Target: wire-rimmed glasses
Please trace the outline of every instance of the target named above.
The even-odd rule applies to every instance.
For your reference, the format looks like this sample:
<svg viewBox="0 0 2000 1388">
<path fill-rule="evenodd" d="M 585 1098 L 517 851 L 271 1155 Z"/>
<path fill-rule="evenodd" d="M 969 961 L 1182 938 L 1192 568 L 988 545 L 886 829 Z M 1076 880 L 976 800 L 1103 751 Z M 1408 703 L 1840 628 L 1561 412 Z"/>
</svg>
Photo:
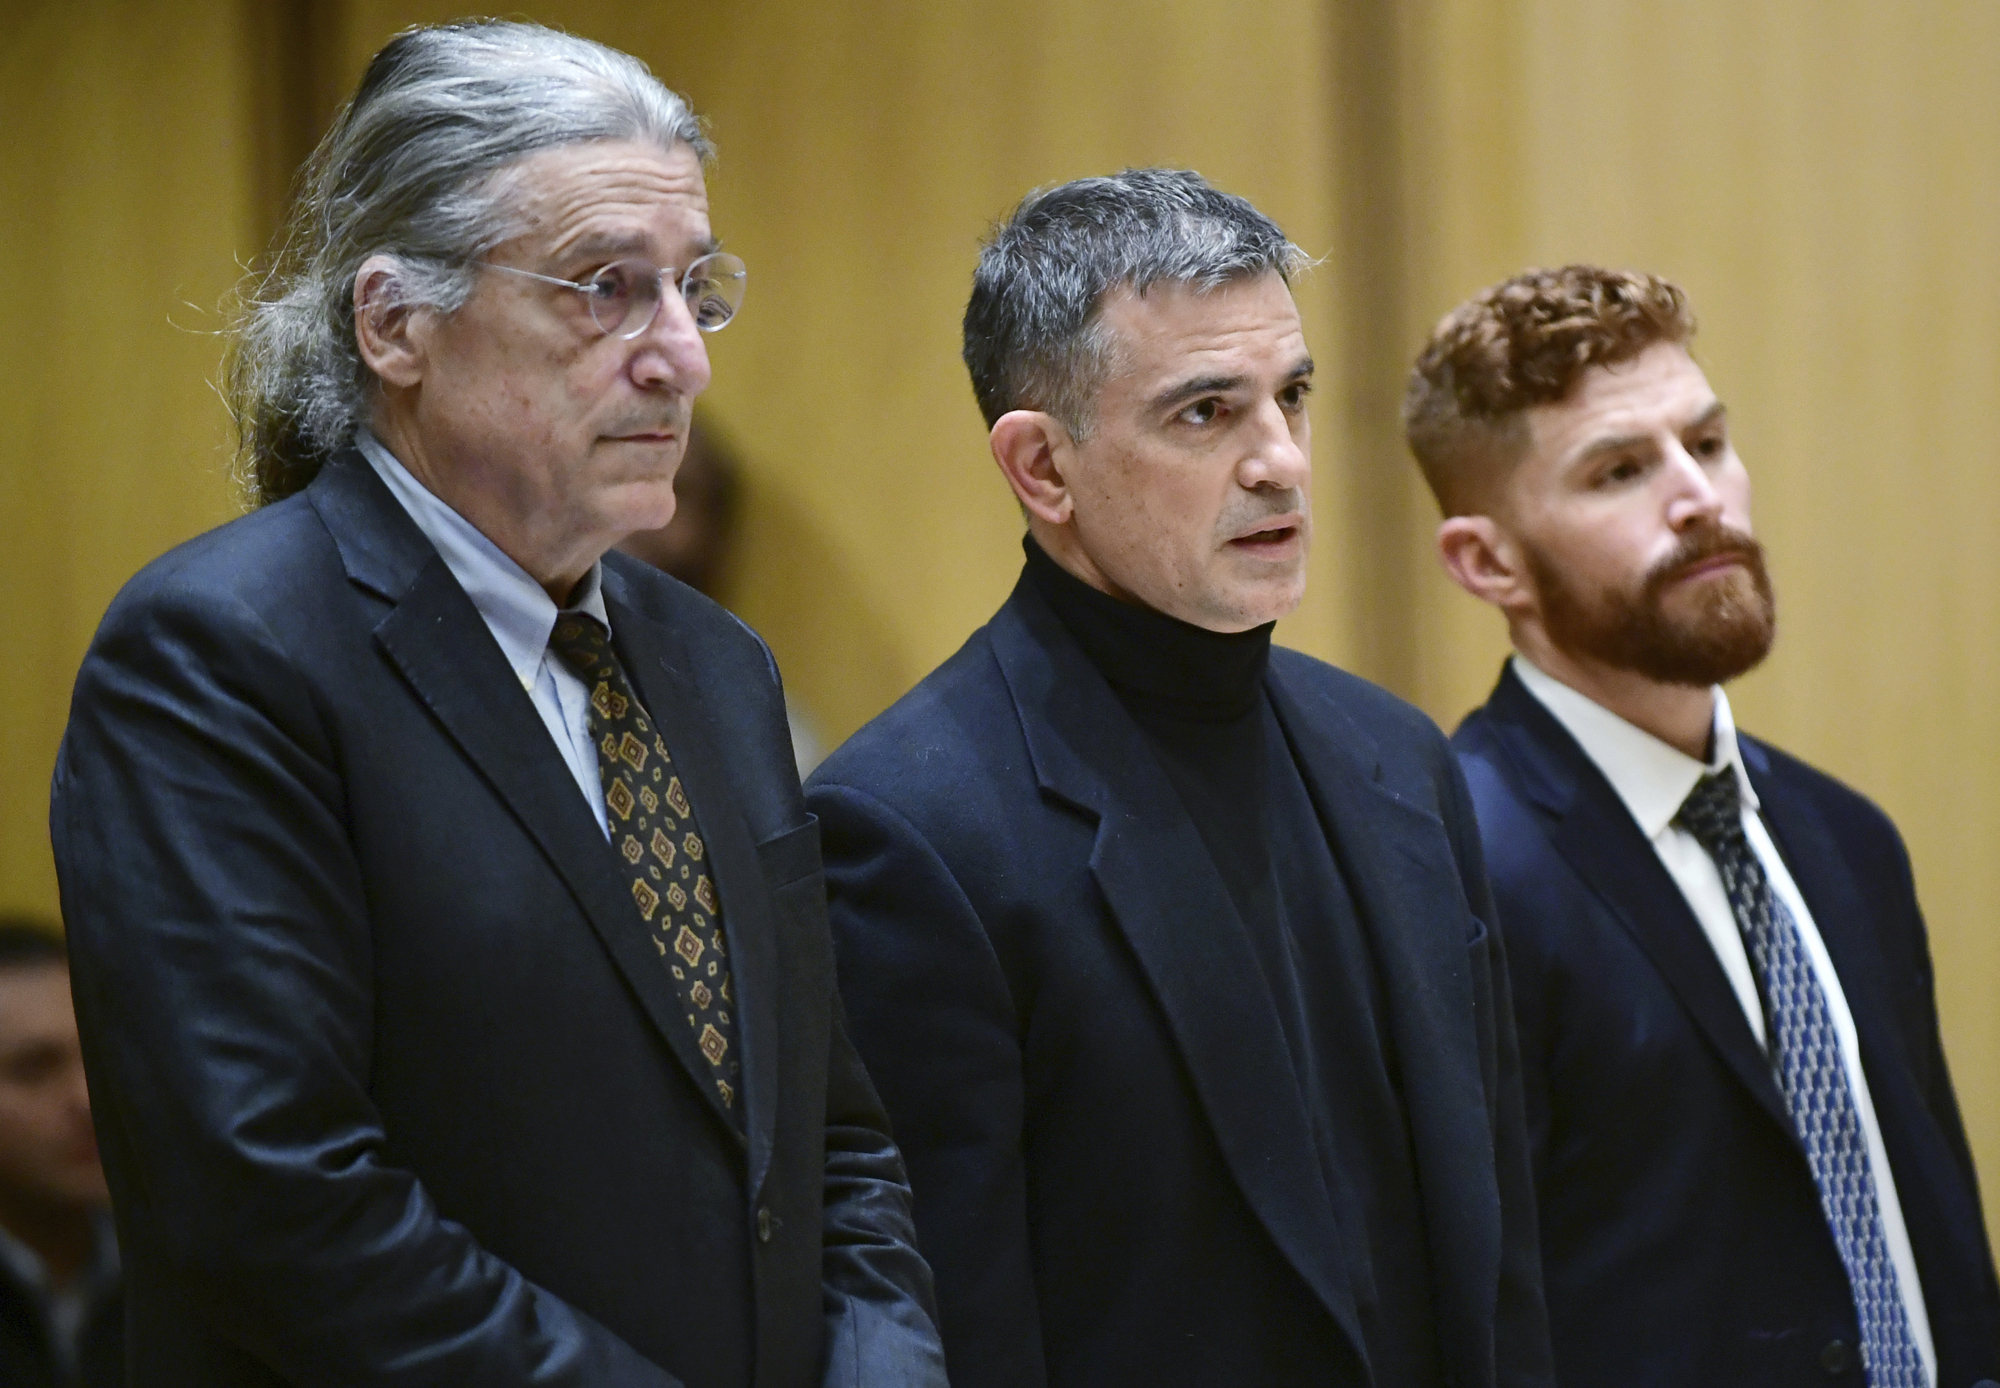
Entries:
<svg viewBox="0 0 2000 1388">
<path fill-rule="evenodd" d="M 476 262 L 483 267 L 576 290 L 583 294 L 594 323 L 604 334 L 632 340 L 647 330 L 659 313 L 669 281 L 675 283 L 698 329 L 712 333 L 727 325 L 739 310 L 744 296 L 747 274 L 743 261 L 735 255 L 718 251 L 699 257 L 681 272 L 640 259 L 620 260 L 602 267 L 585 280 L 575 281 L 484 261 Z"/>
</svg>

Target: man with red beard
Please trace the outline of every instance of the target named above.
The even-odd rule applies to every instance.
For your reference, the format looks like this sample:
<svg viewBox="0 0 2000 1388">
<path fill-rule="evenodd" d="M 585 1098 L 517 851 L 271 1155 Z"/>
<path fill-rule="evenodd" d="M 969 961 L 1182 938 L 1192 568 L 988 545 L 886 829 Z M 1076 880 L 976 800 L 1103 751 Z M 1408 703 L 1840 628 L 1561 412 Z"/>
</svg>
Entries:
<svg viewBox="0 0 2000 1388">
<path fill-rule="evenodd" d="M 2000 1304 L 1971 1161 L 1940 1045 L 1927 944 L 1904 847 L 1888 818 L 1857 793 L 1736 729 L 1722 685 L 1760 662 L 1774 637 L 1773 591 L 1750 524 L 1748 476 L 1730 441 L 1725 411 L 1687 349 L 1694 325 L 1682 290 L 1653 276 L 1576 266 L 1524 273 L 1482 292 L 1443 319 L 1417 361 L 1403 410 L 1408 440 L 1445 514 L 1436 542 L 1452 578 L 1505 615 L 1516 654 L 1453 740 L 1475 799 L 1513 979 L 1557 1378 L 1567 1388 L 1865 1383 L 1877 1388 L 1964 1388 L 2000 1375 Z"/>
</svg>

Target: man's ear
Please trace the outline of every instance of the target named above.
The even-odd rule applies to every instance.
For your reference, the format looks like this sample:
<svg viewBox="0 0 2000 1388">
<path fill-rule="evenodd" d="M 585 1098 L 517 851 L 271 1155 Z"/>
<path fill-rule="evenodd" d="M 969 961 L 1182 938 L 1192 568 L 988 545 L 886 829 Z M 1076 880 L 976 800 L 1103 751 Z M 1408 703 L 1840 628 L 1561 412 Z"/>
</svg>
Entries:
<svg viewBox="0 0 2000 1388">
<path fill-rule="evenodd" d="M 429 314 L 402 304 L 397 289 L 401 269 L 390 257 L 377 255 L 364 260 L 354 280 L 353 303 L 357 349 L 363 361 L 386 388 L 410 388 L 421 382 L 426 362 L 425 343 L 418 322 Z"/>
<path fill-rule="evenodd" d="M 1051 525 L 1063 525 L 1072 517 L 1074 502 L 1062 470 L 1062 456 L 1073 447 L 1068 430 L 1051 415 L 1039 411 L 1017 410 L 1003 415 L 993 426 L 989 438 L 990 449 L 1007 482 L 1029 515 Z"/>
<path fill-rule="evenodd" d="M 1511 614 L 1533 603 L 1533 587 L 1520 546 L 1491 517 L 1480 515 L 1458 515 L 1443 520 L 1436 533 L 1437 548 L 1446 571 L 1454 581 L 1472 595 Z"/>
</svg>

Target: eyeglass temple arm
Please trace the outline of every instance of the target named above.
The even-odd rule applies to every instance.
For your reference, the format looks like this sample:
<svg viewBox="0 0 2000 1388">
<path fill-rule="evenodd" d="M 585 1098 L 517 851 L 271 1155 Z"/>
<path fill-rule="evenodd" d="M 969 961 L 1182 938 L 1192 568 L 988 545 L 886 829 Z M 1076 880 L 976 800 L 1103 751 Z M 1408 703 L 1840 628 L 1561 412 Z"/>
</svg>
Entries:
<svg viewBox="0 0 2000 1388">
<path fill-rule="evenodd" d="M 593 286 L 587 282 L 578 282 L 485 261 L 473 261 L 479 266 L 589 293 Z M 696 259 L 687 269 L 676 269 L 672 267 L 659 267 L 659 277 L 664 286 L 670 284 L 677 288 L 684 284 L 687 270 L 716 253 L 712 252 Z M 744 271 L 731 272 L 731 278 L 744 278 Z"/>
<path fill-rule="evenodd" d="M 472 262 L 483 267 L 503 272 L 589 293 L 592 285 L 584 282 L 578 282 L 485 261 Z"/>
</svg>

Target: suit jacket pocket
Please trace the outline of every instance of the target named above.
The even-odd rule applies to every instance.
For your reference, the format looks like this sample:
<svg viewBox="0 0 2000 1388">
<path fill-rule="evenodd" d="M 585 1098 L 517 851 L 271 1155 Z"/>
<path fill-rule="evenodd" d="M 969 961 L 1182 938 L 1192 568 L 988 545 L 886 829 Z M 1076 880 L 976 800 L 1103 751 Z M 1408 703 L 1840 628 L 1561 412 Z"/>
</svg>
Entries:
<svg viewBox="0 0 2000 1388">
<path fill-rule="evenodd" d="M 834 958 L 827 917 L 818 818 L 809 814 L 805 823 L 762 842 L 757 847 L 761 869 L 773 903 L 784 969 L 794 978 L 815 980 L 811 987 L 832 991 Z"/>
<path fill-rule="evenodd" d="M 822 868 L 818 818 L 808 813 L 806 822 L 760 843 L 756 850 L 766 883 L 776 893 L 801 880 L 818 874 Z"/>
</svg>

